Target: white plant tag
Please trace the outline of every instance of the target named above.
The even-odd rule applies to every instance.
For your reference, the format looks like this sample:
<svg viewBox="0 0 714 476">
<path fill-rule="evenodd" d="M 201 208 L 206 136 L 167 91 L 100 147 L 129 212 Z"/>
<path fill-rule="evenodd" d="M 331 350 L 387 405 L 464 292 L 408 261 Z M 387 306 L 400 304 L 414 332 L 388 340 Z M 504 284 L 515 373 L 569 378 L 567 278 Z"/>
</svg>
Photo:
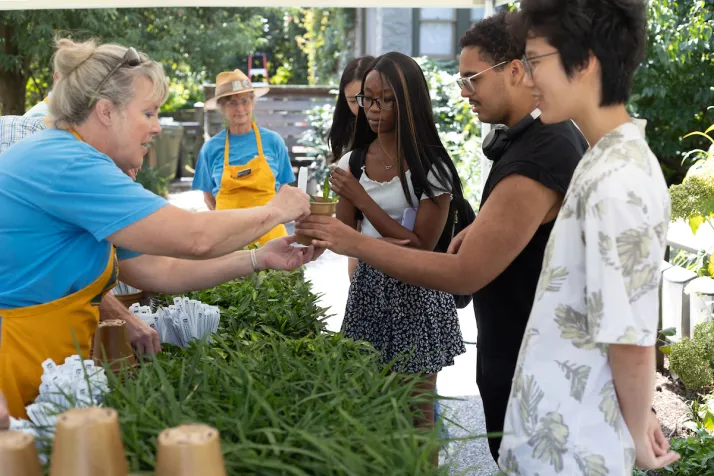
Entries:
<svg viewBox="0 0 714 476">
<path fill-rule="evenodd" d="M 298 188 L 304 192 L 307 192 L 308 172 L 308 168 L 306 167 L 300 167 L 298 173 Z"/>
</svg>

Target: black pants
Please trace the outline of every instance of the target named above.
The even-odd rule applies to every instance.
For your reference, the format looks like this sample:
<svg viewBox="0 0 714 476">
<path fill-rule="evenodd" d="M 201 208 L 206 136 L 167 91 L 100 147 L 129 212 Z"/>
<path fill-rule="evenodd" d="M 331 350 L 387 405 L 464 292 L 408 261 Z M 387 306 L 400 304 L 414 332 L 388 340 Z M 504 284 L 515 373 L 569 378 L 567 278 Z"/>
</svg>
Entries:
<svg viewBox="0 0 714 476">
<path fill-rule="evenodd" d="M 476 381 L 483 403 L 486 428 L 488 433 L 503 433 L 505 416 L 513 378 L 517 362 L 518 351 L 511 353 L 498 353 L 498 355 L 477 351 L 477 366 Z M 501 437 L 497 436 L 488 439 L 489 448 L 494 460 L 498 462 Z"/>
</svg>

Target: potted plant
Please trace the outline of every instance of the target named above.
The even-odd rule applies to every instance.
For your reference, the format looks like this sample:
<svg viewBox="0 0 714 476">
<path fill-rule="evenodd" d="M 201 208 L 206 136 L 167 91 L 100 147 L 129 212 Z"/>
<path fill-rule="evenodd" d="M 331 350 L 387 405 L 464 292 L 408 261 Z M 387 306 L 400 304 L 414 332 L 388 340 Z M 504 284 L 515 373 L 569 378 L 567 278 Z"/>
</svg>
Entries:
<svg viewBox="0 0 714 476">
<path fill-rule="evenodd" d="M 311 201 L 310 205 L 311 209 L 311 215 L 330 216 L 334 216 L 336 209 L 337 202 L 339 201 L 339 197 L 331 194 L 329 176 L 325 178 L 322 189 L 322 196 L 311 196 Z M 297 235 L 297 242 L 302 245 L 309 246 L 312 242 L 313 238 L 305 235 Z"/>
</svg>

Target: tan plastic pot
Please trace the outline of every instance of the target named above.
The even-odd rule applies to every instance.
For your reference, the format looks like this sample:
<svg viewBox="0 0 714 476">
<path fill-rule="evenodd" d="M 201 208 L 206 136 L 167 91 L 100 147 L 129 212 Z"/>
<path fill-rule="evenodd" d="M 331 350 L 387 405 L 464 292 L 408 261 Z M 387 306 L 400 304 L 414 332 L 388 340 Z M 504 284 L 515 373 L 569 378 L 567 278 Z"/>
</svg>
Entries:
<svg viewBox="0 0 714 476">
<path fill-rule="evenodd" d="M 226 476 L 226 471 L 220 445 L 219 432 L 213 427 L 202 424 L 192 424 L 175 427 L 165 430 L 159 435 L 158 442 L 156 470 L 156 476 Z"/>
<path fill-rule="evenodd" d="M 314 197 L 314 201 L 310 203 L 311 211 L 311 215 L 326 216 L 335 216 L 336 208 L 338 202 L 326 201 L 320 197 Z M 311 245 L 313 238 L 305 235 L 297 235 L 297 243 L 306 246 Z"/>
<path fill-rule="evenodd" d="M 118 319 L 101 321 L 98 325 L 94 338 L 93 345 L 93 352 L 92 356 L 95 362 L 101 366 L 103 362 L 109 362 L 112 371 L 117 372 L 123 367 L 133 368 L 138 365 L 134 355 L 134 352 L 130 344 L 126 327 L 126 322 Z"/>
<path fill-rule="evenodd" d="M 0 473 L 4 476 L 41 476 L 42 472 L 36 451 L 34 438 L 29 434 L 19 431 L 0 431 Z"/>
<path fill-rule="evenodd" d="M 58 416 L 51 460 L 50 476 L 127 476 L 128 472 L 116 409 L 92 407 L 89 408 L 75 408 L 63 413 Z"/>
</svg>

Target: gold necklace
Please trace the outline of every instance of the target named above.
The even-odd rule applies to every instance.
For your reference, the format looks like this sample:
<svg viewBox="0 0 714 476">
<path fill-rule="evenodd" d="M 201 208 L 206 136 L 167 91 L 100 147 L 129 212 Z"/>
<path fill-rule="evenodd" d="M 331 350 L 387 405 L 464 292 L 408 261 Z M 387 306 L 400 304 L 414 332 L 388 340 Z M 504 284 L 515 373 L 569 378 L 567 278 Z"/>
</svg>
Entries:
<svg viewBox="0 0 714 476">
<path fill-rule="evenodd" d="M 385 164 L 379 156 L 378 158 L 385 168 L 386 170 L 390 170 L 395 165 L 396 159 L 391 156 L 382 145 L 380 139 L 379 142 L 380 147 L 385 154 L 391 159 L 391 164 L 389 165 Z"/>
</svg>

